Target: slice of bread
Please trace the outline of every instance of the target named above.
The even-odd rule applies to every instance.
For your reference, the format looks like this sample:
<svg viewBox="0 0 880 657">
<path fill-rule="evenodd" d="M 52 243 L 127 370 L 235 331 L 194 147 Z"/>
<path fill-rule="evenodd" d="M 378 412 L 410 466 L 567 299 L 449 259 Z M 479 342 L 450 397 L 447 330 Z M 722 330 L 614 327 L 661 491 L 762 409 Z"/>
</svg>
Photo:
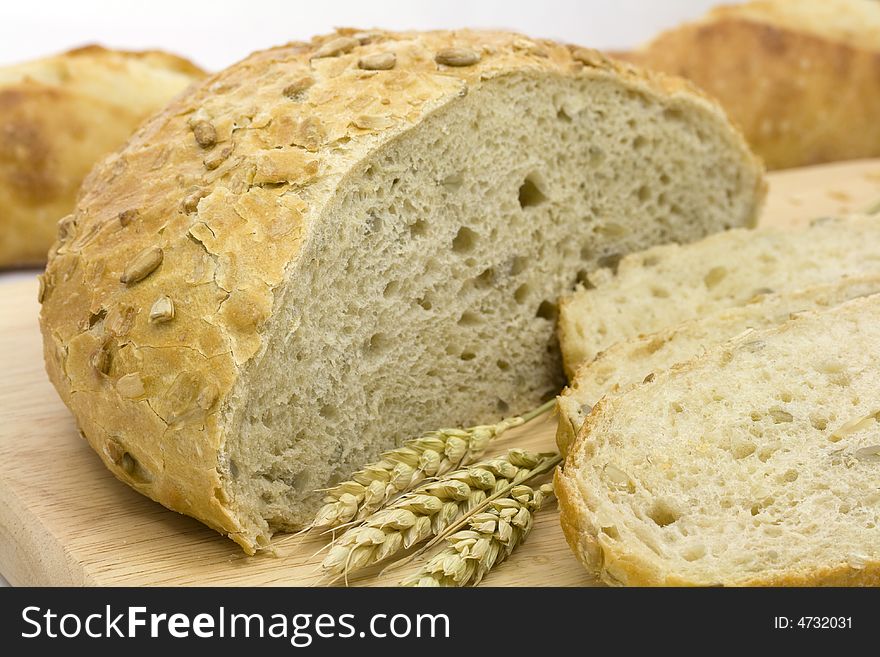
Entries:
<svg viewBox="0 0 880 657">
<path fill-rule="evenodd" d="M 483 423 L 531 409 L 559 392 L 563 379 L 554 331 L 557 298 L 610 256 L 670 241 L 691 241 L 728 227 L 753 225 L 763 195 L 762 168 L 718 107 L 683 82 L 613 63 L 594 51 L 508 33 L 473 31 L 407 33 L 344 31 L 262 52 L 209 78 L 148 122 L 122 149 L 92 171 L 73 216 L 63 224 L 43 280 L 42 324 L 48 373 L 92 446 L 119 478 L 165 505 L 201 519 L 253 551 L 266 546 L 273 532 L 309 523 L 327 487 L 407 438 L 439 427 Z"/>
<path fill-rule="evenodd" d="M 618 343 L 599 353 L 593 361 L 583 363 L 571 383 L 557 399 L 558 423 L 556 442 L 564 455 L 593 406 L 603 395 L 615 395 L 657 373 L 698 356 L 708 348 L 735 337 L 748 329 L 766 328 L 787 321 L 793 313 L 827 308 L 858 297 L 880 293 L 880 275 L 847 278 L 797 291 L 758 295 L 743 306 L 719 310 L 706 316 L 683 322 L 673 327 Z"/>
<path fill-rule="evenodd" d="M 607 267 L 589 274 L 590 289 L 584 287 L 561 300 L 558 330 L 567 374 L 572 378 L 580 364 L 593 358 L 614 343 L 659 330 L 720 309 L 745 304 L 757 294 L 801 289 L 816 284 L 832 282 L 842 276 L 880 273 L 880 220 L 875 216 L 856 216 L 846 219 L 828 219 L 815 222 L 809 228 L 794 232 L 769 229 L 754 231 L 735 230 L 713 236 L 689 245 L 664 245 L 624 257 L 615 269 Z"/>
<path fill-rule="evenodd" d="M 751 145 L 771 169 L 792 167 L 880 155 L 880 83 L 877 73 L 880 56 L 880 3 L 875 0 L 754 0 L 713 9 L 702 19 L 667 30 L 641 49 L 616 55 L 652 69 L 686 77 L 717 98 L 735 122 L 742 127 Z"/>
<path fill-rule="evenodd" d="M 880 346 L 880 295 L 872 295 L 817 312 L 804 313 L 776 328 L 751 331 L 618 396 L 606 397 L 593 409 L 556 480 L 563 528 L 568 542 L 585 567 L 612 585 L 880 585 L 880 391 L 876 354 Z"/>
</svg>

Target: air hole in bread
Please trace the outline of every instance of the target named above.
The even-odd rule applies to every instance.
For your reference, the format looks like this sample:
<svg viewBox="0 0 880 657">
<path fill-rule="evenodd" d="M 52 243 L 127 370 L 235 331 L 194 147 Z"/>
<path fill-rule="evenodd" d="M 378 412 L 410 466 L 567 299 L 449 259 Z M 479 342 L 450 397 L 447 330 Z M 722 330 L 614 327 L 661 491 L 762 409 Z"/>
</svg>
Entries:
<svg viewBox="0 0 880 657">
<path fill-rule="evenodd" d="M 464 180 L 462 173 L 456 173 L 445 177 L 441 182 L 441 184 L 448 192 L 456 192 L 462 187 Z"/>
<path fill-rule="evenodd" d="M 590 244 L 586 243 L 581 246 L 580 252 L 580 256 L 582 260 L 588 261 L 592 261 L 594 256 L 592 248 Z"/>
<path fill-rule="evenodd" d="M 595 287 L 589 279 L 589 275 L 587 271 L 583 269 L 578 270 L 576 277 L 576 283 L 582 286 L 587 289 L 590 289 Z"/>
<path fill-rule="evenodd" d="M 642 149 L 646 145 L 647 141 L 645 137 L 640 135 L 635 137 L 632 141 L 632 147 L 636 150 Z"/>
<path fill-rule="evenodd" d="M 510 364 L 506 361 L 500 359 L 496 361 L 496 366 L 502 371 L 506 371 L 510 369 Z"/>
<path fill-rule="evenodd" d="M 648 187 L 642 184 L 636 191 L 636 195 L 639 201 L 643 203 L 647 202 L 651 197 L 651 193 Z"/>
<path fill-rule="evenodd" d="M 663 112 L 664 119 L 674 121 L 683 121 L 685 117 L 681 109 L 675 108 L 666 108 Z"/>
<path fill-rule="evenodd" d="M 736 437 L 731 439 L 729 450 L 732 455 L 737 459 L 743 459 L 752 455 L 756 450 L 756 445 L 753 441 L 738 437 Z"/>
<path fill-rule="evenodd" d="M 510 408 L 508 403 L 505 400 L 499 399 L 496 404 L 497 408 L 500 413 L 504 414 L 508 413 Z"/>
<path fill-rule="evenodd" d="M 647 512 L 648 517 L 656 524 L 660 527 L 665 527 L 675 522 L 679 519 L 681 514 L 668 503 L 664 500 L 656 500 Z"/>
<path fill-rule="evenodd" d="M 523 209 L 540 205 L 548 199 L 539 186 L 541 182 L 538 175 L 533 173 L 527 176 L 519 189 L 518 196 L 519 204 Z"/>
<path fill-rule="evenodd" d="M 465 361 L 469 361 L 475 359 L 477 355 L 473 351 L 469 350 L 464 350 L 460 355 L 461 360 Z"/>
<path fill-rule="evenodd" d="M 479 235 L 468 227 L 461 227 L 458 231 L 452 242 L 452 248 L 455 253 L 470 253 L 475 247 Z"/>
<path fill-rule="evenodd" d="M 613 540 L 618 540 L 620 536 L 619 532 L 615 526 L 606 526 L 601 528 L 601 532 L 608 537 Z"/>
<path fill-rule="evenodd" d="M 399 291 L 400 285 L 399 281 L 393 280 L 388 282 L 385 287 L 383 291 L 383 296 L 387 298 L 393 295 Z"/>
<path fill-rule="evenodd" d="M 514 292 L 514 297 L 515 301 L 519 304 L 523 304 L 527 300 L 529 295 L 531 291 L 531 286 L 527 283 L 522 283 Z"/>
<path fill-rule="evenodd" d="M 539 305 L 536 313 L 536 317 L 555 322 L 558 315 L 558 305 L 548 300 L 543 300 Z"/>
<path fill-rule="evenodd" d="M 457 324 L 464 326 L 474 326 L 482 323 L 482 318 L 479 314 L 472 311 L 466 311 L 461 314 Z"/>
<path fill-rule="evenodd" d="M 615 238 L 620 238 L 626 235 L 629 231 L 621 224 L 613 222 L 609 222 L 607 223 L 601 224 L 596 227 L 596 232 L 606 237 Z"/>
<path fill-rule="evenodd" d="M 607 268 L 616 274 L 623 254 L 617 253 L 612 253 L 599 258 L 597 262 L 598 266 L 602 268 Z"/>
<path fill-rule="evenodd" d="M 409 231 L 411 236 L 416 237 L 420 237 L 425 236 L 428 232 L 428 226 L 426 221 L 422 219 L 418 219 L 413 223 L 408 226 Z"/>
<path fill-rule="evenodd" d="M 477 289 L 485 289 L 493 286 L 495 279 L 495 270 L 491 267 L 486 269 L 474 279 L 474 284 Z"/>
<path fill-rule="evenodd" d="M 703 281 L 707 289 L 711 289 L 718 285 L 727 275 L 728 272 L 726 268 L 722 266 L 717 266 L 710 269 L 704 277 Z"/>
<path fill-rule="evenodd" d="M 655 298 L 668 298 L 670 295 L 669 291 L 663 288 L 658 286 L 651 287 L 651 295 Z"/>
<path fill-rule="evenodd" d="M 759 449 L 757 453 L 757 457 L 762 463 L 766 463 L 775 453 L 777 451 L 775 446 L 764 446 Z"/>
<path fill-rule="evenodd" d="M 529 262 L 529 258 L 525 256 L 515 256 L 512 260 L 510 270 L 511 275 L 515 276 L 521 273 L 527 269 Z"/>
<path fill-rule="evenodd" d="M 370 337 L 368 345 L 370 353 L 379 354 L 383 353 L 389 349 L 391 345 L 391 341 L 385 333 L 377 332 Z"/>
<path fill-rule="evenodd" d="M 337 417 L 338 413 L 336 407 L 330 404 L 323 404 L 319 410 L 321 416 L 327 419 L 333 419 Z"/>
<path fill-rule="evenodd" d="M 382 228 L 382 220 L 380 216 L 374 215 L 370 215 L 367 219 L 364 230 L 366 235 L 369 235 L 380 232 Z"/>
</svg>

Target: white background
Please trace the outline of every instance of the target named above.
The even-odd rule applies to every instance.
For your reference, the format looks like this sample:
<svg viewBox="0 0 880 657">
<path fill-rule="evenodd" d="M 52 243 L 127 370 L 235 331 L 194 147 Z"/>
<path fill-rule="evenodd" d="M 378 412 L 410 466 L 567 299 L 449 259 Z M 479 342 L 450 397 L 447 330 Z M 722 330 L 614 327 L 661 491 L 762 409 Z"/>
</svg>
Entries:
<svg viewBox="0 0 880 657">
<path fill-rule="evenodd" d="M 555 38 L 599 48 L 630 47 L 651 38 L 657 31 L 703 14 L 708 7 L 726 0 L 312 0 L 307 2 L 276 0 L 155 0 L 142 2 L 99 0 L 3 0 L 0 4 L 0 66 L 91 42 L 123 48 L 164 48 L 187 56 L 208 69 L 220 69 L 256 50 L 329 31 L 335 26 L 382 27 L 393 29 L 416 29 L 481 27 L 509 28 L 534 36 Z"/>
<path fill-rule="evenodd" d="M 620 49 L 635 46 L 665 28 L 702 15 L 717 0 L 385 0 L 312 0 L 308 2 L 271 0 L 154 0 L 145 2 L 100 0 L 66 1 L 60 0 L 0 0 L 0 66 L 91 43 L 126 49 L 163 48 L 187 57 L 209 70 L 218 70 L 246 56 L 252 51 L 330 31 L 334 26 L 381 27 L 392 29 L 423 29 L 477 27 L 507 28 L 539 37 L 554 38 L 602 49 Z M 0 283 L 25 274 L 0 274 Z"/>
</svg>

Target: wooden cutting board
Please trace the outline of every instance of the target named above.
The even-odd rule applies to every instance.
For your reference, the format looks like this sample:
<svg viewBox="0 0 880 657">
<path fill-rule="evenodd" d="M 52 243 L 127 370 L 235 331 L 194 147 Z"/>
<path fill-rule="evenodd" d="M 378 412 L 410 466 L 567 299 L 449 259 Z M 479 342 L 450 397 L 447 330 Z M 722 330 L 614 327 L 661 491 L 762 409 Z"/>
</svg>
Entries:
<svg viewBox="0 0 880 657">
<path fill-rule="evenodd" d="M 14 585 L 305 585 L 313 584 L 321 540 L 298 542 L 282 537 L 276 540 L 276 555 L 244 556 L 236 545 L 191 519 L 162 508 L 114 479 L 77 433 L 73 419 L 57 397 L 44 372 L 37 322 L 36 281 L 30 277 L 20 280 L 0 280 L 0 361 L 4 370 L 0 382 L 0 572 Z M 880 201 L 880 159 L 790 171 L 770 175 L 770 194 L 762 223 L 791 227 L 823 215 L 863 210 Z M 539 513 L 533 534 L 511 560 L 498 567 L 485 582 L 491 585 L 587 585 L 594 584 L 568 551 L 558 524 L 554 506 Z M 553 449 L 554 422 L 546 417 L 511 432 L 497 447 L 501 450 L 513 445 L 539 450 Z M 398 577 L 360 579 L 357 583 L 396 584 Z"/>
</svg>

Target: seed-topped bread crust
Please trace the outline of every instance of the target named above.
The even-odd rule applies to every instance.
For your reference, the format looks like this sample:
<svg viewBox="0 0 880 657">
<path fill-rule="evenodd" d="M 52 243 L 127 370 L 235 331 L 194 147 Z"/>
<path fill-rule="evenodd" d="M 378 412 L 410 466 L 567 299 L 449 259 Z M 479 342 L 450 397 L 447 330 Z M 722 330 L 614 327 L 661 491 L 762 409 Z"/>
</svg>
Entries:
<svg viewBox="0 0 880 657">
<path fill-rule="evenodd" d="M 196 517 L 233 538 L 250 553 L 266 545 L 273 529 L 232 497 L 229 486 L 237 467 L 226 458 L 225 447 L 235 408 L 247 391 L 237 389 L 243 370 L 267 349 L 267 332 L 285 284 L 298 262 L 315 224 L 354 164 L 433 114 L 495 78 L 525 71 L 580 80 L 617 81 L 638 93 L 727 125 L 719 108 L 682 81 L 646 73 L 609 60 L 595 51 L 498 32 L 393 33 L 344 29 L 336 33 L 260 52 L 209 78 L 144 125 L 125 148 L 96 167 L 84 186 L 75 213 L 63 222 L 41 285 L 41 321 L 49 376 L 76 417 L 86 438 L 117 477 L 168 507 Z M 738 134 L 731 130 L 729 140 L 750 180 L 751 206 L 738 223 L 752 222 L 762 195 L 761 171 Z"/>
</svg>

